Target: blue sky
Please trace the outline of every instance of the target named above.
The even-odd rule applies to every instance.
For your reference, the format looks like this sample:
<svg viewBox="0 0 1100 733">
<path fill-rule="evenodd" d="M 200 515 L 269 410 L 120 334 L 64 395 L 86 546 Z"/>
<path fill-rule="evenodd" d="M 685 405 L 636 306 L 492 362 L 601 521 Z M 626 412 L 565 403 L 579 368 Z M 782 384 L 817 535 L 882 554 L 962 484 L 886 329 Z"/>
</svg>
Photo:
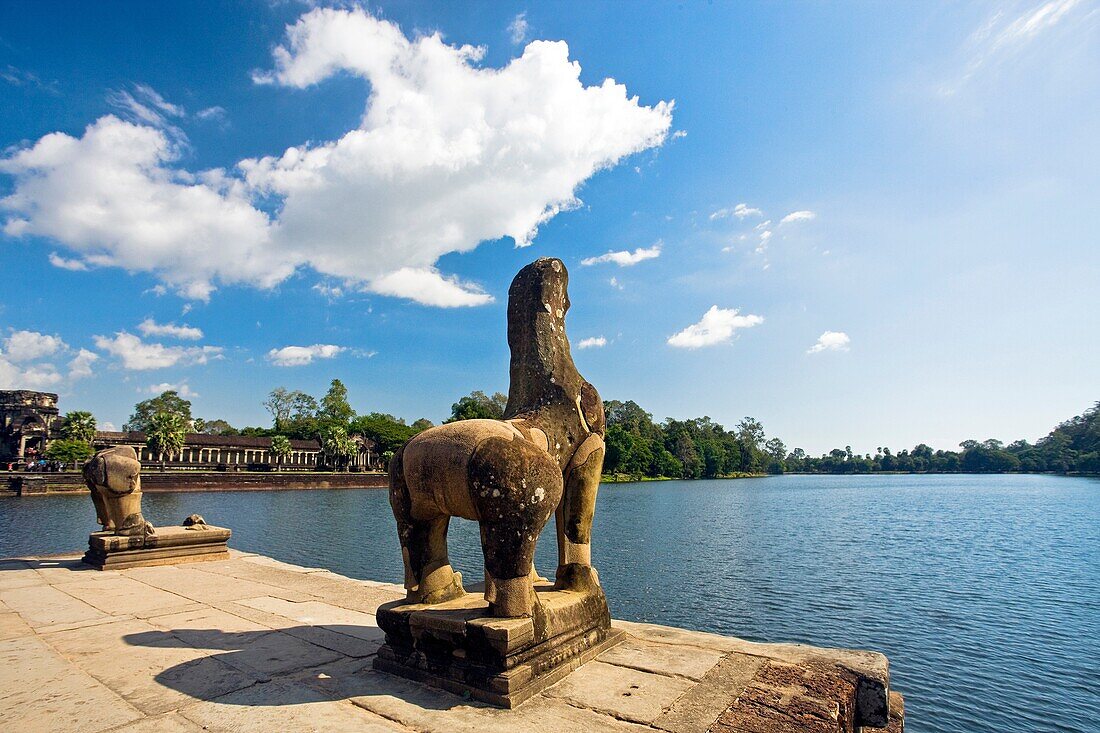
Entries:
<svg viewBox="0 0 1100 733">
<path fill-rule="evenodd" d="M 260 403 L 276 385 L 322 394 L 333 376 L 347 383 L 355 409 L 440 420 L 463 393 L 507 389 L 506 294 L 513 273 L 537 256 L 560 256 L 571 271 L 570 334 L 578 367 L 606 398 L 634 399 L 659 418 L 708 415 L 730 427 L 746 414 L 761 419 L 768 433 L 816 454 L 845 444 L 860 452 L 925 443 L 949 449 L 965 438 L 1035 439 L 1100 398 L 1100 31 L 1100 6 L 1091 0 L 1005 3 L 728 3 L 382 4 L 318 9 L 298 3 L 0 4 L 0 264 L 7 279 L 0 297 L 0 386 L 57 390 L 63 410 L 90 409 L 102 423 L 123 424 L 135 402 L 172 384 L 191 396 L 196 414 L 241 425 L 270 422 Z"/>
</svg>

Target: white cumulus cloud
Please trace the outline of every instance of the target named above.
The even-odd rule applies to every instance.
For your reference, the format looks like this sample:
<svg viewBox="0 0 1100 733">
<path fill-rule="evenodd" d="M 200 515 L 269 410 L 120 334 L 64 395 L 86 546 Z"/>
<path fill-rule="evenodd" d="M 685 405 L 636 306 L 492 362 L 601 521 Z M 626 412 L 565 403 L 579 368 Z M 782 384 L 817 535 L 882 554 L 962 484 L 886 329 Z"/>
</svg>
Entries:
<svg viewBox="0 0 1100 733">
<path fill-rule="evenodd" d="M 119 359 L 124 368 L 130 370 L 147 370 L 178 366 L 187 366 L 197 364 L 205 364 L 214 359 L 222 358 L 223 348 L 212 346 L 166 346 L 162 344 L 144 342 L 140 337 L 121 330 L 112 338 L 101 336 L 93 337 L 96 347 Z"/>
<path fill-rule="evenodd" d="M 86 263 L 80 260 L 62 257 L 55 252 L 51 252 L 48 256 L 48 260 L 51 265 L 58 268 L 73 271 L 86 271 L 90 269 Z"/>
<path fill-rule="evenodd" d="M 203 331 L 199 328 L 186 325 L 176 325 L 175 323 L 161 324 L 156 323 L 152 318 L 147 318 L 138 325 L 138 329 L 145 337 L 167 337 L 185 340 L 200 340 L 203 336 Z"/>
<path fill-rule="evenodd" d="M 60 337 L 24 330 L 14 331 L 10 336 L 3 339 L 3 351 L 7 359 L 14 362 L 22 362 L 31 361 L 53 355 L 67 347 Z"/>
<path fill-rule="evenodd" d="M 604 347 L 607 343 L 607 339 L 601 335 L 597 337 L 588 337 L 578 342 L 577 347 L 578 349 L 599 348 Z"/>
<path fill-rule="evenodd" d="M 433 268 L 402 268 L 377 278 L 371 282 L 370 289 L 378 294 L 409 298 L 426 305 L 444 307 L 476 306 L 493 301 L 493 297 L 474 284 L 461 282 L 456 276 L 445 277 Z"/>
<path fill-rule="evenodd" d="M 614 251 L 598 256 L 581 259 L 581 265 L 588 266 L 609 262 L 623 267 L 632 266 L 646 260 L 654 259 L 660 256 L 662 244 L 659 242 L 648 248 L 638 248 L 633 251 Z"/>
<path fill-rule="evenodd" d="M 826 351 L 848 351 L 850 344 L 850 337 L 844 332 L 825 331 L 811 348 L 806 351 L 810 354 Z"/>
<path fill-rule="evenodd" d="M 9 361 L 4 355 L 0 353 L 0 389 L 26 389 L 39 390 L 51 388 L 64 380 L 53 364 L 42 364 L 20 365 Z"/>
<path fill-rule="evenodd" d="M 269 351 L 266 358 L 276 366 L 287 367 L 308 365 L 315 359 L 328 359 L 333 358 L 345 351 L 346 347 L 328 344 L 315 344 L 310 346 L 289 346 Z"/>
<path fill-rule="evenodd" d="M 33 145 L 0 161 L 0 171 L 16 176 L 15 190 L 0 203 L 9 214 L 3 230 L 11 236 L 36 235 L 51 238 L 68 246 L 84 265 L 115 266 L 134 271 L 151 271 L 189 298 L 206 299 L 214 288 L 214 281 L 272 286 L 293 272 L 294 262 L 270 246 L 270 223 L 265 215 L 252 206 L 242 184 L 213 173 L 205 174 L 206 183 L 167 166 L 176 158 L 175 147 L 161 130 L 108 115 L 88 126 L 80 139 L 60 132 L 46 135 Z"/>
<path fill-rule="evenodd" d="M 679 348 L 695 349 L 727 342 L 734 336 L 737 330 L 753 327 L 764 322 L 763 317 L 758 315 L 740 315 L 738 309 L 721 309 L 715 304 L 703 316 L 699 322 L 691 325 L 670 337 L 667 342 L 671 346 Z"/>
<path fill-rule="evenodd" d="M 286 42 L 274 50 L 274 69 L 254 75 L 257 82 L 304 89 L 344 72 L 362 78 L 366 107 L 358 125 L 337 139 L 299 145 L 275 155 L 240 161 L 234 169 L 191 172 L 178 168 L 178 143 L 165 124 L 183 110 L 136 88 L 115 100 L 131 121 L 110 114 L 89 125 L 80 137 L 55 132 L 0 160 L 0 171 L 15 178 L 11 194 L 0 200 L 7 235 L 48 237 L 66 246 L 82 264 L 151 272 L 186 297 L 205 300 L 217 286 L 231 283 L 271 288 L 301 266 L 379 292 L 437 305 L 477 305 L 490 301 L 489 295 L 436 271 L 436 262 L 446 253 L 471 251 L 481 242 L 510 236 L 521 247 L 555 214 L 580 205 L 575 192 L 589 177 L 634 153 L 662 145 L 668 137 L 674 104 L 662 101 L 647 107 L 612 79 L 586 87 L 565 42 L 534 41 L 503 68 L 482 68 L 483 49 L 446 44 L 438 33 L 409 39 L 397 25 L 355 9 L 313 8 L 286 29 Z M 256 206 L 261 199 L 279 213 L 270 216 Z"/>
<path fill-rule="evenodd" d="M 189 385 L 185 382 L 179 383 L 173 383 L 166 382 L 152 385 L 138 391 L 154 395 L 160 395 L 167 391 L 173 391 L 177 392 L 179 396 L 186 399 L 189 398 L 199 397 L 200 395 L 191 389 Z"/>
<path fill-rule="evenodd" d="M 817 217 L 814 212 L 807 210 L 800 210 L 789 213 L 780 220 L 780 225 L 785 224 L 803 221 L 810 221 Z"/>
<path fill-rule="evenodd" d="M 0 389 L 48 389 L 67 381 L 71 382 L 91 375 L 90 365 L 99 357 L 92 352 L 80 348 L 69 363 L 67 376 L 55 362 L 73 352 L 60 337 L 21 329 L 0 341 Z"/>
<path fill-rule="evenodd" d="M 81 348 L 73 359 L 69 363 L 69 379 L 74 380 L 91 376 L 92 372 L 91 365 L 100 358 L 97 354 L 89 350 Z"/>
</svg>

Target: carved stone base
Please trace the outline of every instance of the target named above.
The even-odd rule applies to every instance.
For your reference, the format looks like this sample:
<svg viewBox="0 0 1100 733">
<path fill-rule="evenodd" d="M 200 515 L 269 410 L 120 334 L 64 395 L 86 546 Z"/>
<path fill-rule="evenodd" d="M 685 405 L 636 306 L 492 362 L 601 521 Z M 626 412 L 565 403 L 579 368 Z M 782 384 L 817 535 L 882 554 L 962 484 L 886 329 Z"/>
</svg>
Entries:
<svg viewBox="0 0 1100 733">
<path fill-rule="evenodd" d="M 624 632 L 610 628 L 610 618 L 605 597 L 600 586 L 585 592 L 555 591 L 550 583 L 536 584 L 538 603 L 533 617 L 504 619 L 489 616 L 487 604 L 480 594 L 471 594 L 437 605 L 410 604 L 399 600 L 377 608 L 378 625 L 386 632 L 386 642 L 380 649 L 373 663 L 374 668 L 511 709 L 623 639 Z"/>
<path fill-rule="evenodd" d="M 89 535 L 89 548 L 82 561 L 101 570 L 221 560 L 229 559 L 227 543 L 232 533 L 229 529 L 205 525 L 204 528 L 175 526 L 157 527 L 154 534 L 134 537 L 118 536 L 110 532 L 96 532 Z"/>
</svg>

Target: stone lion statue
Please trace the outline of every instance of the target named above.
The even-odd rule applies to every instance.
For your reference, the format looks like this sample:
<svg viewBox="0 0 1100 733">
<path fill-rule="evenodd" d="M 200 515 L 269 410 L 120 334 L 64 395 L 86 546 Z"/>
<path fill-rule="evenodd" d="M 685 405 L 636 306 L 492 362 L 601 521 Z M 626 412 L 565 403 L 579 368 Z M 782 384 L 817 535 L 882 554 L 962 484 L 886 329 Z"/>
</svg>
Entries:
<svg viewBox="0 0 1100 733">
<path fill-rule="evenodd" d="M 153 526 L 144 519 L 141 510 L 140 462 L 134 449 L 128 446 L 115 446 L 97 452 L 83 467 L 83 477 L 91 493 L 92 500 L 96 510 L 97 520 L 104 530 L 120 536 L 145 537 L 156 533 Z"/>
<path fill-rule="evenodd" d="M 555 581 L 558 589 L 589 590 L 599 585 L 591 563 L 591 528 L 604 455 L 605 418 L 602 400 L 594 387 L 582 378 L 572 360 L 564 323 L 570 304 L 567 292 L 568 272 L 560 259 L 543 258 L 521 269 L 510 286 L 508 308 L 508 341 L 511 353 L 509 397 L 503 420 L 468 419 L 431 428 L 410 439 L 394 456 L 390 465 L 390 501 L 397 523 L 404 562 L 406 595 L 411 602 L 438 603 L 464 594 L 461 577 L 449 564 L 446 537 L 450 517 L 479 521 L 486 573 L 485 596 L 493 617 L 531 616 L 535 605 L 533 557 L 536 541 L 551 513 L 556 513 L 559 563 Z"/>
</svg>

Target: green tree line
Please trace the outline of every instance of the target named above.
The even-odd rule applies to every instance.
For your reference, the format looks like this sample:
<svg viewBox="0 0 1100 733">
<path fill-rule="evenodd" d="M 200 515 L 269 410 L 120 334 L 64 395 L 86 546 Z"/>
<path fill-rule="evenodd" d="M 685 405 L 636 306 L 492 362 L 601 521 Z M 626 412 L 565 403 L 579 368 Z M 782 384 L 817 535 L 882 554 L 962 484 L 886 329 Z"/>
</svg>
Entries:
<svg viewBox="0 0 1100 733">
<path fill-rule="evenodd" d="M 779 437 L 768 438 L 760 421 L 747 416 L 730 430 L 706 416 L 681 420 L 670 417 L 659 423 L 634 401 L 609 400 L 604 402 L 607 419 L 605 474 L 639 478 L 713 478 L 750 474 L 797 472 L 802 473 L 854 474 L 884 472 L 953 472 L 976 473 L 1003 472 L 1100 472 L 1100 402 L 1082 414 L 1060 424 L 1034 445 L 1022 439 L 1006 445 L 997 439 L 963 441 L 959 450 L 934 450 L 924 443 L 896 452 L 881 446 L 874 454 L 854 454 L 850 446 L 836 448 L 820 456 L 810 456 L 802 448 L 789 449 Z M 320 399 L 301 391 L 277 387 L 263 404 L 273 418 L 271 427 L 235 428 L 223 419 L 202 420 L 191 415 L 191 403 L 172 390 L 138 404 L 125 428 L 154 435 L 159 448 L 175 448 L 176 440 L 163 437 L 163 425 L 190 425 L 194 432 L 218 435 L 237 435 L 282 438 L 272 447 L 277 456 L 290 448 L 282 439 L 316 439 L 333 457 L 350 456 L 352 435 L 372 439 L 383 458 L 393 453 L 411 437 L 434 424 L 423 417 L 407 425 L 404 419 L 380 411 L 358 414 L 350 405 L 347 388 L 336 378 Z M 507 399 L 505 394 L 476 391 L 454 402 L 448 422 L 466 419 L 502 419 Z M 82 437 L 88 430 L 88 413 L 74 413 L 69 431 Z M 179 421 L 156 417 L 165 412 L 179 415 Z"/>
<path fill-rule="evenodd" d="M 884 472 L 993 473 L 1008 472 L 1100 473 L 1100 402 L 1082 414 L 1057 425 L 1048 435 L 1033 444 L 1021 439 L 1007 445 L 996 439 L 962 441 L 959 451 L 935 450 L 924 444 L 894 452 L 883 446 L 873 455 L 854 454 L 850 446 L 836 448 L 819 457 L 811 456 L 799 447 L 789 452 L 780 438 L 766 439 L 762 425 L 748 416 L 731 431 L 707 417 L 684 420 L 668 419 L 658 424 L 634 402 L 607 401 L 605 405 L 608 425 L 605 473 L 636 477 L 711 478 L 740 473 L 805 473 L 854 474 Z"/>
</svg>

